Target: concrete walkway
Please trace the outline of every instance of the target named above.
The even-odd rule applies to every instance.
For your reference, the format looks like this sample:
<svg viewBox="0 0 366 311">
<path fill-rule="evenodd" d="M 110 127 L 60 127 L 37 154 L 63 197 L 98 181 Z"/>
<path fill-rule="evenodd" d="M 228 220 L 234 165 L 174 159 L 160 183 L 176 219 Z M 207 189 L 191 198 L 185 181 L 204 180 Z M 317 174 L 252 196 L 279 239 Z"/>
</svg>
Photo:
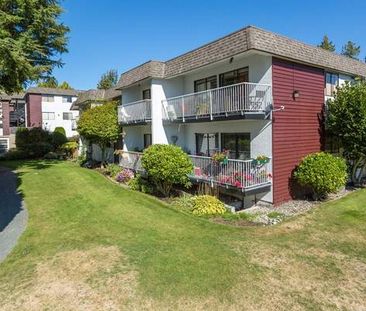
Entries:
<svg viewBox="0 0 366 311">
<path fill-rule="evenodd" d="M 0 262 L 4 260 L 16 244 L 18 239 L 23 232 L 25 230 L 28 218 L 28 213 L 25 207 L 24 202 L 21 196 L 17 191 L 17 176 L 7 168 L 0 167 Z"/>
</svg>

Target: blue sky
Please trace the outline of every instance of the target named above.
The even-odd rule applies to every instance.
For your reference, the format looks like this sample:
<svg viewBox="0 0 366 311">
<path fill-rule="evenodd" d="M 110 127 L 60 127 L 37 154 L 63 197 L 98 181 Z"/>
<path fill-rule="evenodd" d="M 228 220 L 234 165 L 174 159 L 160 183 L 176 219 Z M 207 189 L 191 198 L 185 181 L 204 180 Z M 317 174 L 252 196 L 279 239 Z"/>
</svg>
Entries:
<svg viewBox="0 0 366 311">
<path fill-rule="evenodd" d="M 181 1 L 169 0 L 138 1 L 126 0 L 64 0 L 62 4 L 65 10 L 61 20 L 71 28 L 69 36 L 69 53 L 62 56 L 65 66 L 55 70 L 54 74 L 59 81 L 67 80 L 74 88 L 81 89 L 95 88 L 101 74 L 114 67 L 120 73 L 148 60 L 166 60 L 248 25 L 253 25 L 285 35 L 312 44 L 318 44 L 324 34 L 327 34 L 339 50 L 346 41 L 351 40 L 361 45 L 361 59 L 366 55 L 366 23 L 365 19 L 366 1 L 362 0 L 316 0 L 299 1 L 293 0 L 272 0 L 252 1 L 215 0 L 201 1 L 187 0 Z"/>
</svg>

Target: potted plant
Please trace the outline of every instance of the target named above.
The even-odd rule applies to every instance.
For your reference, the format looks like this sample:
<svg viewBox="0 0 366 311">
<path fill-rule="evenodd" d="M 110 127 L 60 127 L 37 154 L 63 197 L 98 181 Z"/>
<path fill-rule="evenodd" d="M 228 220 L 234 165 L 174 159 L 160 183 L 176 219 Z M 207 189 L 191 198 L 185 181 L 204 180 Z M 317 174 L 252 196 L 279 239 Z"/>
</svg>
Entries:
<svg viewBox="0 0 366 311">
<path fill-rule="evenodd" d="M 227 164 L 228 162 L 227 152 L 225 151 L 221 152 L 216 152 L 211 156 L 213 157 L 211 157 L 214 162 L 221 164 Z"/>
<path fill-rule="evenodd" d="M 253 163 L 256 165 L 263 165 L 269 162 L 269 157 L 268 157 L 265 155 L 261 155 L 257 156 L 254 160 L 253 158 Z"/>
</svg>

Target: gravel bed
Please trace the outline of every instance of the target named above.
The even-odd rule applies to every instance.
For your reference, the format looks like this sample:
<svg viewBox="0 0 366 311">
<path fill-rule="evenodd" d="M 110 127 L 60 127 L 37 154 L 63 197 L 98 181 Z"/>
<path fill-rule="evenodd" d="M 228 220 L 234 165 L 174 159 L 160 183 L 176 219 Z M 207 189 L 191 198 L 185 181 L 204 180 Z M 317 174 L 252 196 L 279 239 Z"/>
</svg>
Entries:
<svg viewBox="0 0 366 311">
<path fill-rule="evenodd" d="M 271 225 L 279 223 L 285 219 L 291 217 L 298 215 L 303 214 L 314 208 L 320 204 L 324 202 L 335 200 L 340 198 L 355 190 L 350 188 L 347 188 L 342 190 L 336 194 L 331 194 L 326 201 L 294 200 L 287 202 L 275 207 L 271 205 L 267 204 L 259 204 L 249 208 L 242 212 L 251 214 L 256 216 L 253 221 L 265 225 Z"/>
</svg>

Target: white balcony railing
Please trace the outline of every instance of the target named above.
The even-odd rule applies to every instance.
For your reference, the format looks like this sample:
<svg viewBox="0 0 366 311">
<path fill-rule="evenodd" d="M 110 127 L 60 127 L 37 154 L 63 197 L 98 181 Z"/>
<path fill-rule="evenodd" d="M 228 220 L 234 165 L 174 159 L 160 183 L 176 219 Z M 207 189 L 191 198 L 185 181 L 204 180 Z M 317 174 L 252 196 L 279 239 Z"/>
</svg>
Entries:
<svg viewBox="0 0 366 311">
<path fill-rule="evenodd" d="M 194 180 L 207 182 L 213 184 L 217 184 L 242 189 L 254 188 L 260 186 L 269 185 L 271 182 L 271 175 L 268 169 L 268 163 L 259 165 L 254 160 L 241 160 L 229 159 L 226 164 L 221 164 L 216 162 L 209 157 L 189 155 L 190 158 L 193 164 L 193 171 L 189 177 Z M 120 158 L 120 166 L 139 172 L 144 172 L 141 162 L 142 153 L 134 152 L 124 152 Z"/>
<path fill-rule="evenodd" d="M 195 93 L 166 99 L 162 102 L 163 106 L 163 113 L 164 119 L 172 121 L 177 120 L 181 120 L 184 122 L 189 119 L 210 118 L 211 120 L 217 117 L 226 117 L 234 115 L 243 115 L 246 113 L 263 113 L 269 111 L 269 108 L 272 103 L 272 98 L 271 85 L 264 84 L 250 83 L 246 82 Z"/>
<path fill-rule="evenodd" d="M 143 123 L 149 121 L 151 121 L 151 100 L 141 100 L 139 101 L 138 101 L 118 106 L 118 121 L 123 124 Z"/>
<path fill-rule="evenodd" d="M 271 182 L 271 175 L 268 169 L 268 163 L 258 165 L 255 160 L 242 160 L 228 159 L 226 164 L 217 163 L 210 157 L 196 156 L 190 155 L 194 167 L 194 171 L 190 177 L 194 179 L 206 181 L 212 183 L 228 186 L 230 186 L 241 189 L 246 189 L 268 184 Z"/>
</svg>

